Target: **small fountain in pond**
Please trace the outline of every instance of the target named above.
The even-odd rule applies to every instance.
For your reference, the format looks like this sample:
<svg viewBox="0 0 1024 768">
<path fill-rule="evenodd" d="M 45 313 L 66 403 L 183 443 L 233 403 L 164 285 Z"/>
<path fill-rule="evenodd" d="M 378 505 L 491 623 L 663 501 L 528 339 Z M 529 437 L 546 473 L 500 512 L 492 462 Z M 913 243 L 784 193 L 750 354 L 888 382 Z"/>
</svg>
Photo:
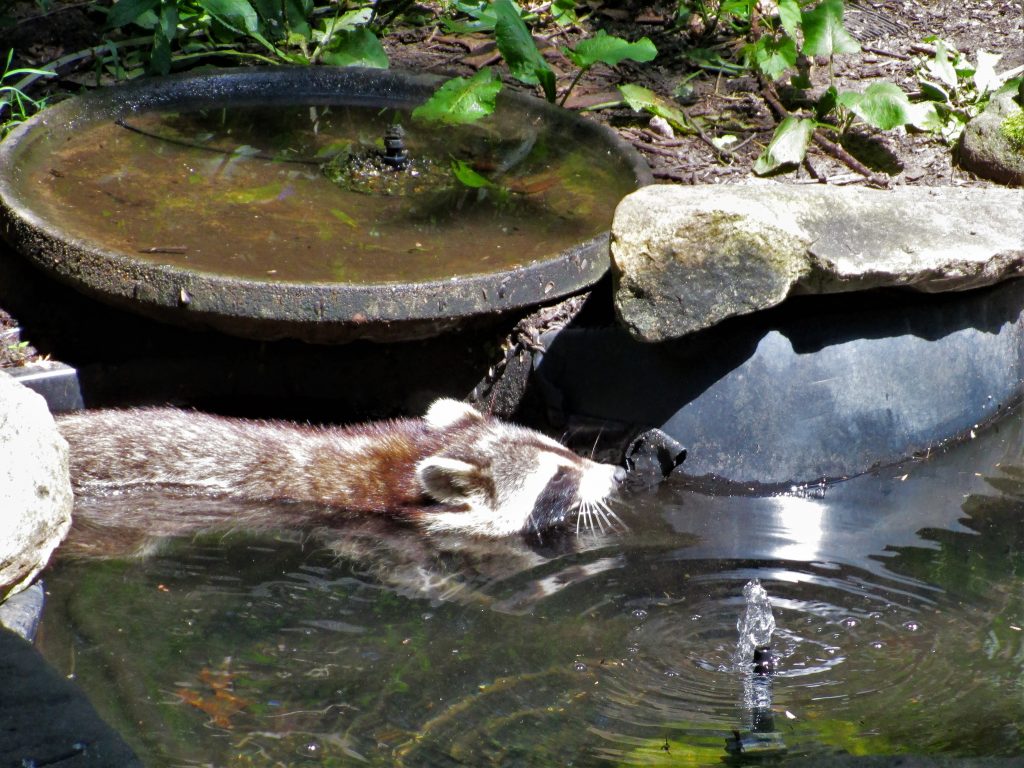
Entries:
<svg viewBox="0 0 1024 768">
<path fill-rule="evenodd" d="M 737 624 L 739 638 L 733 659 L 735 668 L 743 675 L 744 707 L 750 714 L 749 730 L 741 732 L 737 730 L 726 741 L 726 750 L 732 755 L 768 756 L 787 751 L 780 732 L 775 730 L 772 706 L 775 659 L 771 647 L 771 638 L 775 628 L 775 621 L 767 592 L 755 578 L 744 586 L 745 609 Z"/>
</svg>

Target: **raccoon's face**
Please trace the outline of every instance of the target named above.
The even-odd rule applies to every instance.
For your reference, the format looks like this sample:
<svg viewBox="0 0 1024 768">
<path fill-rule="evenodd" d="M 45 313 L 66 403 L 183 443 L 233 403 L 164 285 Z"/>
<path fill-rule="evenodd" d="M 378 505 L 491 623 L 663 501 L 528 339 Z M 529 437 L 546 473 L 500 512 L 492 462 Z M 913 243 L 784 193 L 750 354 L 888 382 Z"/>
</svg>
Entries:
<svg viewBox="0 0 1024 768">
<path fill-rule="evenodd" d="M 617 518 L 607 503 L 626 478 L 625 469 L 582 458 L 538 432 L 489 419 L 465 404 L 443 400 L 433 404 L 425 420 L 450 438 L 442 450 L 418 463 L 415 474 L 427 495 L 448 508 L 423 517 L 426 528 L 437 531 L 456 531 L 485 536 L 505 536 L 522 532 L 539 532 L 550 527 L 572 525 L 571 518 L 576 515 L 575 528 L 612 527 Z"/>
</svg>

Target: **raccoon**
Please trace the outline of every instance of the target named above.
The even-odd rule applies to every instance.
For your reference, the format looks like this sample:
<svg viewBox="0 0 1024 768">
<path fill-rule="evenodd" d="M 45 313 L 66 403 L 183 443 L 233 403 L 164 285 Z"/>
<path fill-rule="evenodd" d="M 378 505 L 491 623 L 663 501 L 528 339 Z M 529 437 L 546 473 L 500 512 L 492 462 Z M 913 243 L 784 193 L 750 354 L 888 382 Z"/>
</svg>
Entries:
<svg viewBox="0 0 1024 768">
<path fill-rule="evenodd" d="M 297 516 L 318 516 L 317 524 L 334 514 L 385 516 L 411 522 L 429 532 L 494 538 L 568 527 L 603 530 L 620 522 L 608 503 L 627 477 L 623 468 L 582 458 L 541 433 L 494 419 L 461 402 L 444 398 L 433 403 L 423 418 L 386 421 L 343 428 L 322 428 L 283 422 L 234 419 L 171 408 L 83 411 L 57 417 L 58 428 L 70 445 L 71 476 L 77 498 L 157 489 L 194 497 L 241 499 L 257 502 L 296 502 Z M 135 521 L 165 535 L 182 534 L 212 526 L 218 521 L 191 519 L 185 510 L 178 520 Z M 233 527 L 270 527 L 276 521 L 259 519 L 259 505 L 248 505 L 247 519 L 232 521 Z M 124 521 L 108 520 L 104 524 L 125 526 Z"/>
</svg>

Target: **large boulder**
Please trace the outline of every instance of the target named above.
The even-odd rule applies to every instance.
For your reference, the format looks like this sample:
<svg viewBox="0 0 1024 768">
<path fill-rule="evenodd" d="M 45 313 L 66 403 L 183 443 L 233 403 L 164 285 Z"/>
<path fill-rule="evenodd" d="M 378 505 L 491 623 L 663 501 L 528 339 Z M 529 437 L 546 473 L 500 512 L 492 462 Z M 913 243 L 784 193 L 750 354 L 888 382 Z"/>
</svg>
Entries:
<svg viewBox="0 0 1024 768">
<path fill-rule="evenodd" d="M 915 187 L 883 190 L 798 186 L 764 182 L 730 186 L 647 186 L 624 198 L 616 211 L 612 231 L 612 267 L 615 280 L 615 307 L 620 320 L 636 338 L 661 342 L 710 327 L 724 319 L 774 306 L 791 294 L 841 292 L 902 285 L 924 291 L 961 290 L 988 285 L 1021 273 L 1024 264 L 1024 193 L 1014 190 Z"/>
<path fill-rule="evenodd" d="M 46 564 L 53 551 L 63 539 L 71 524 L 72 496 L 68 464 L 68 446 L 57 430 L 43 398 L 17 382 L 7 374 L 0 372 L 0 600 L 25 588 Z"/>
</svg>

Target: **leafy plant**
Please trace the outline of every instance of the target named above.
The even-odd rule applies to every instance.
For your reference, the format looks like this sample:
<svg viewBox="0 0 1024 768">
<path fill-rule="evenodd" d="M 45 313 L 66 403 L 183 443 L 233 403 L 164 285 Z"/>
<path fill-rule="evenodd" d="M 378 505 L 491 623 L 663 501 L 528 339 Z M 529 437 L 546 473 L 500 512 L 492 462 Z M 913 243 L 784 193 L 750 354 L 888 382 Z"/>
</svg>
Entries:
<svg viewBox="0 0 1024 768">
<path fill-rule="evenodd" d="M 492 0 L 475 6 L 456 5 L 467 10 L 475 21 L 474 29 L 493 29 L 497 46 L 513 77 L 526 84 L 540 87 L 549 102 L 556 101 L 556 83 L 554 73 L 536 45 L 521 9 L 511 0 Z M 423 105 L 414 111 L 414 117 L 449 123 L 470 122 L 491 114 L 494 108 L 494 99 L 501 86 L 498 78 L 485 68 L 470 80 L 455 78 L 444 85 Z M 564 103 L 584 73 L 599 62 L 614 67 L 626 59 L 644 63 L 653 60 L 657 54 L 654 44 L 646 37 L 631 43 L 600 30 L 593 36 L 582 39 L 573 47 L 563 47 L 563 52 L 579 69 L 559 103 Z"/>
<path fill-rule="evenodd" d="M 798 71 L 800 56 L 823 57 L 828 61 L 829 85 L 813 103 L 810 115 L 783 115 L 772 139 L 755 163 L 754 172 L 759 175 L 770 173 L 785 165 L 802 162 L 810 144 L 819 129 L 844 135 L 858 119 L 880 131 L 908 125 L 934 131 L 940 123 L 933 104 L 911 102 L 909 96 L 895 84 L 887 82 L 872 83 L 863 91 L 839 91 L 835 84 L 833 65 L 837 55 L 859 53 L 860 46 L 843 25 L 844 9 L 842 0 L 823 0 L 813 7 L 801 8 L 796 0 L 780 0 L 777 17 L 761 19 L 762 24 L 752 23 L 752 28 L 762 28 L 762 34 L 744 48 L 745 60 L 772 82 L 781 79 L 788 71 L 797 70 L 790 82 L 799 89 L 810 87 L 807 78 Z"/>
<path fill-rule="evenodd" d="M 599 30 L 594 37 L 584 38 L 573 48 L 564 49 L 565 54 L 579 69 L 561 101 L 562 105 L 582 76 L 597 63 L 604 63 L 612 68 L 626 59 L 642 63 L 651 61 L 657 56 L 657 49 L 646 36 L 632 43 Z"/>
<path fill-rule="evenodd" d="M 936 115 L 935 130 L 948 142 L 953 142 L 960 136 L 967 122 L 983 110 L 992 95 L 1004 87 L 1015 88 L 1014 79 L 1024 71 L 1024 66 L 999 73 L 995 70 L 1001 55 L 978 50 L 973 64 L 949 42 L 931 36 L 925 41 L 934 44 L 934 52 L 931 56 L 918 60 L 915 70 L 922 94 L 934 107 Z"/>
<path fill-rule="evenodd" d="M 145 66 L 152 73 L 166 74 L 175 61 L 214 56 L 257 59 L 272 63 L 313 64 L 320 63 L 387 67 L 387 57 L 376 35 L 368 25 L 373 13 L 369 8 L 348 9 L 346 3 L 337 3 L 333 15 L 316 14 L 312 0 L 119 0 L 108 11 L 107 28 L 112 29 L 134 25 L 152 32 L 152 43 Z"/>
<path fill-rule="evenodd" d="M 623 84 L 618 88 L 625 102 L 636 112 L 644 111 L 664 119 L 676 130 L 685 133 L 692 132 L 689 120 L 683 111 L 669 100 L 644 87 L 633 84 Z"/>
<path fill-rule="evenodd" d="M 28 68 L 10 68 L 15 50 L 9 49 L 3 73 L 0 77 L 0 118 L 4 119 L 0 127 L 0 135 L 5 135 L 17 125 L 24 121 L 36 111 L 45 105 L 45 99 L 33 99 L 23 91 L 25 80 L 43 77 L 52 77 L 55 73 L 47 70 Z M 16 78 L 18 82 L 11 83 Z"/>
</svg>

